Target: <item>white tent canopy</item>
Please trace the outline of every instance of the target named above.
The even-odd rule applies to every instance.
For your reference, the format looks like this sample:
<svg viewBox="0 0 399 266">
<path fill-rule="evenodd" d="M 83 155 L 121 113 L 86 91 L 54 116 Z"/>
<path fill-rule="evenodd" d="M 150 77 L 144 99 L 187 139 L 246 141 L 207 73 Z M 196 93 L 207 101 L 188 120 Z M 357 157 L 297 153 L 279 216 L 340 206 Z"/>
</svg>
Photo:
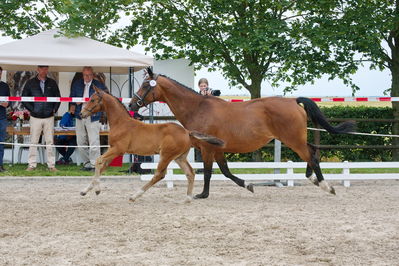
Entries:
<svg viewBox="0 0 399 266">
<path fill-rule="evenodd" d="M 128 73 L 129 67 L 133 67 L 135 71 L 153 65 L 153 58 L 142 54 L 130 51 L 90 39 L 85 37 L 69 38 L 63 36 L 57 37 L 53 35 L 60 35 L 57 29 L 52 29 L 24 39 L 0 45 L 0 65 L 4 70 L 13 71 L 28 71 L 36 70 L 38 65 L 46 65 L 50 66 L 50 71 L 57 72 L 77 72 L 81 71 L 83 66 L 92 66 L 95 72 L 109 72 L 121 74 Z"/>
</svg>

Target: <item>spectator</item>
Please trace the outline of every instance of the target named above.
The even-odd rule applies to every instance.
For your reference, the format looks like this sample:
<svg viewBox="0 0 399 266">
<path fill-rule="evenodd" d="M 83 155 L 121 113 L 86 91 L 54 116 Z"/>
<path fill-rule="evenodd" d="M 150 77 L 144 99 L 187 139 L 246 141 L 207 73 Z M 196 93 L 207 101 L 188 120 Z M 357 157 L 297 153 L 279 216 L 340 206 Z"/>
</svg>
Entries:
<svg viewBox="0 0 399 266">
<path fill-rule="evenodd" d="M 99 136 L 101 124 L 100 123 L 101 112 L 94 114 L 90 117 L 83 119 L 80 116 L 81 111 L 85 104 L 86 103 L 72 103 L 76 119 L 76 128 L 77 142 L 78 146 L 90 146 L 90 148 L 78 148 L 81 158 L 83 161 L 83 168 L 80 170 L 91 171 L 95 171 L 95 161 L 100 155 L 100 136 Z M 76 80 L 72 85 L 70 97 L 80 97 L 89 98 L 94 92 L 93 84 L 97 87 L 105 91 L 108 91 L 104 84 L 94 79 L 93 80 L 94 75 L 92 67 L 85 66 L 82 71 L 84 79 Z"/>
<path fill-rule="evenodd" d="M 63 164 L 67 165 L 71 163 L 72 162 L 71 158 L 70 158 L 73 153 L 75 149 L 75 147 L 56 147 L 57 151 L 63 156 L 55 163 L 58 165 Z M 71 104 L 69 106 L 69 112 L 66 112 L 63 116 L 61 120 L 59 125 L 64 128 L 73 127 L 75 126 L 75 122 L 74 111 Z M 60 136 L 56 136 L 55 141 L 56 145 L 72 146 L 76 146 L 76 136 L 66 135 L 58 135 Z"/>
<path fill-rule="evenodd" d="M 54 123 L 54 116 L 60 106 L 60 102 L 23 102 L 24 107 L 30 112 L 30 122 L 31 144 L 37 144 L 42 133 L 45 139 L 46 145 L 53 145 Z M 52 79 L 47 77 L 49 67 L 42 65 L 37 68 L 38 75 L 27 82 L 23 89 L 22 96 L 45 97 L 60 97 L 60 92 L 57 83 Z M 29 148 L 28 165 L 27 171 L 32 171 L 36 169 L 37 163 L 36 159 L 37 157 L 37 147 L 32 146 Z M 51 147 L 46 147 L 47 155 L 47 161 L 48 169 L 53 172 L 58 171 L 55 167 L 55 158 L 54 149 Z"/>
<path fill-rule="evenodd" d="M 206 95 L 220 96 L 221 95 L 221 91 L 219 90 L 213 90 L 209 88 L 209 83 L 207 79 L 205 78 L 201 78 L 198 83 L 198 84 L 200 90 L 199 92 L 200 94 L 205 96 Z"/>
<path fill-rule="evenodd" d="M 9 104 L 7 101 L 4 101 L 0 102 L 0 142 L 5 142 L 7 123 L 8 125 L 7 119 L 6 108 L 7 108 Z M 10 90 L 8 85 L 4 82 L 0 81 L 0 96 L 10 96 Z M 4 144 L 0 144 L 0 172 L 2 172 L 6 171 L 3 166 L 4 148 Z M 2 71 L 2 67 L 0 67 L 0 79 L 1 77 Z"/>
</svg>

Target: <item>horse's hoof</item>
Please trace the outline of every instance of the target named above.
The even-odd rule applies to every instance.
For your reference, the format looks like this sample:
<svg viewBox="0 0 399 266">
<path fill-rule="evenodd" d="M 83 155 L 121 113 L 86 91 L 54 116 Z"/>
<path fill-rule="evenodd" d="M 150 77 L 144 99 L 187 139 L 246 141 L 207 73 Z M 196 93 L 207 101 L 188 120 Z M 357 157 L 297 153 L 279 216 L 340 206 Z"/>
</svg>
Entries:
<svg viewBox="0 0 399 266">
<path fill-rule="evenodd" d="M 101 191 L 95 191 L 96 195 L 99 195 Z"/>
<path fill-rule="evenodd" d="M 313 184 L 317 186 L 319 186 L 319 183 L 317 177 L 314 175 L 312 175 L 309 177 L 308 178 L 312 183 Z"/>
<path fill-rule="evenodd" d="M 328 184 L 328 182 L 327 182 L 324 180 L 319 183 L 319 187 L 327 192 L 332 193 L 330 194 L 336 195 L 335 190 L 333 187 Z"/>
<path fill-rule="evenodd" d="M 80 193 L 81 196 L 85 196 L 87 194 L 84 192 L 80 192 Z"/>
<path fill-rule="evenodd" d="M 130 202 L 135 202 L 135 198 L 131 197 L 129 199 Z"/>
<path fill-rule="evenodd" d="M 207 193 L 203 193 L 195 195 L 194 199 L 203 199 L 208 198 L 209 194 Z"/>
<path fill-rule="evenodd" d="M 251 182 L 250 184 L 245 187 L 251 192 L 254 193 L 254 190 L 253 185 Z"/>
</svg>

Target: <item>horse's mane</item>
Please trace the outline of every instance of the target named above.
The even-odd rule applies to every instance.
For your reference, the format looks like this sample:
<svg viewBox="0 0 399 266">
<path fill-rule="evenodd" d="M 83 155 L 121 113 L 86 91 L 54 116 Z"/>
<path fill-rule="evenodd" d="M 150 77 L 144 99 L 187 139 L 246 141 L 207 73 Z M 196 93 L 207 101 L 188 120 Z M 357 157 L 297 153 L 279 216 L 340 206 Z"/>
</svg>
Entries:
<svg viewBox="0 0 399 266">
<path fill-rule="evenodd" d="M 130 114 L 127 109 L 125 105 L 121 102 L 119 98 L 113 95 L 108 92 L 104 91 L 104 93 L 106 93 L 108 95 L 112 96 L 116 101 L 117 102 L 120 104 L 129 116 L 130 117 L 131 117 Z"/>
<path fill-rule="evenodd" d="M 177 84 L 188 90 L 200 95 L 202 95 L 193 89 L 173 79 L 165 75 L 161 74 L 158 75 L 168 79 Z"/>
</svg>

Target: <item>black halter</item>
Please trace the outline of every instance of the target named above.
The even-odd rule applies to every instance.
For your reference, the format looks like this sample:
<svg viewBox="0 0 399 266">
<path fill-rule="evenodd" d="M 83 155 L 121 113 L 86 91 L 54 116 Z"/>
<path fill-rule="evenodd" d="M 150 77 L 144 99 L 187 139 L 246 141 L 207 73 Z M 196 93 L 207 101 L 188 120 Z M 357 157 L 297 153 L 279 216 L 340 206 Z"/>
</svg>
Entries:
<svg viewBox="0 0 399 266">
<path fill-rule="evenodd" d="M 150 92 L 153 88 L 157 86 L 157 82 L 156 82 L 158 75 L 156 75 L 153 79 L 147 80 L 143 83 L 143 85 L 147 83 L 149 88 L 145 91 L 144 95 L 141 97 L 136 93 L 134 91 L 133 95 L 139 99 L 136 101 L 136 105 L 140 107 L 145 106 L 145 107 L 147 106 L 144 101 L 144 100 L 146 97 Z"/>
</svg>

